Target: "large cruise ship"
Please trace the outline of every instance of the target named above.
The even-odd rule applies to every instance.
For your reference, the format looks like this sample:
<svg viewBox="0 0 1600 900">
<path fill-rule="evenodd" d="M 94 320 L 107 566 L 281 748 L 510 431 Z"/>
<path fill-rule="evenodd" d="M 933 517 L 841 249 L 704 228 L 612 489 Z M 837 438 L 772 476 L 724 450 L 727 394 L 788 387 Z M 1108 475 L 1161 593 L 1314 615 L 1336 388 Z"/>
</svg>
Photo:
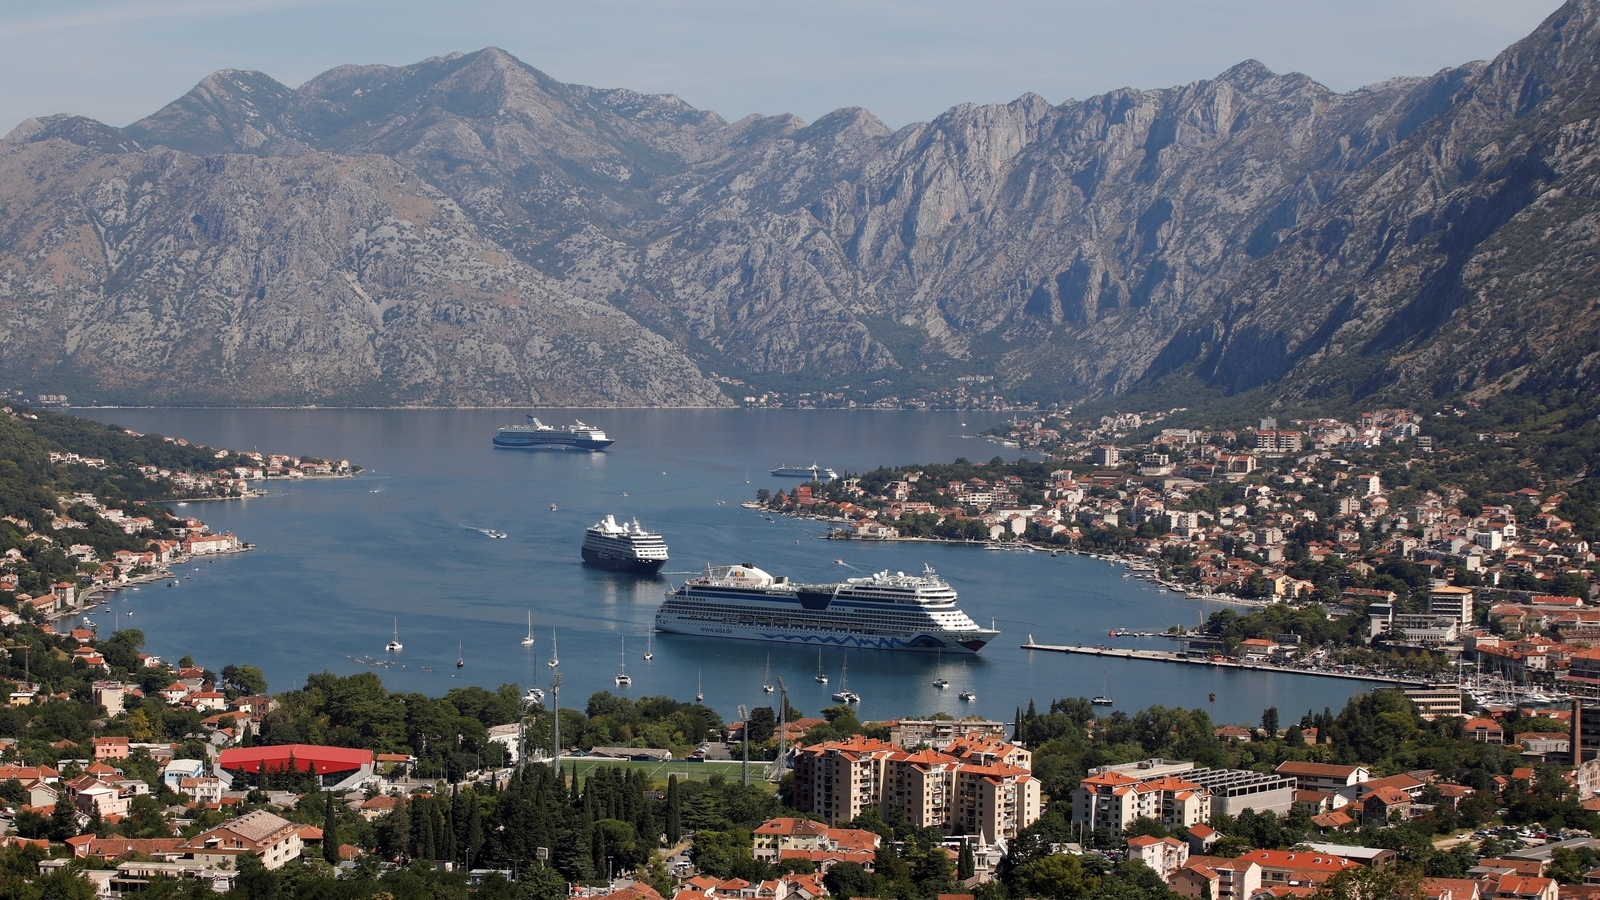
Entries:
<svg viewBox="0 0 1600 900">
<path fill-rule="evenodd" d="M 669 592 L 656 617 L 656 628 L 665 632 L 784 643 L 870 649 L 977 652 L 999 633 L 995 629 L 981 627 L 956 606 L 957 592 L 929 567 L 920 575 L 884 572 L 831 584 L 801 584 L 745 564 L 706 568 L 706 573 Z"/>
<path fill-rule="evenodd" d="M 601 521 L 587 529 L 582 548 L 582 556 L 585 563 L 597 567 L 649 575 L 655 575 L 668 562 L 668 549 L 660 533 L 644 530 L 636 520 L 619 524 L 611 514 L 607 514 Z"/>
<path fill-rule="evenodd" d="M 574 425 L 552 426 L 543 424 L 538 418 L 528 414 L 526 424 L 505 426 L 498 429 L 493 439 L 493 445 L 497 447 L 519 449 L 571 449 L 593 451 L 602 451 L 614 443 L 601 429 L 576 420 Z"/>
<path fill-rule="evenodd" d="M 772 475 L 786 477 L 799 477 L 814 481 L 832 480 L 837 478 L 837 474 L 832 468 L 822 467 L 814 463 L 810 466 L 791 466 L 786 464 L 770 470 Z"/>
</svg>

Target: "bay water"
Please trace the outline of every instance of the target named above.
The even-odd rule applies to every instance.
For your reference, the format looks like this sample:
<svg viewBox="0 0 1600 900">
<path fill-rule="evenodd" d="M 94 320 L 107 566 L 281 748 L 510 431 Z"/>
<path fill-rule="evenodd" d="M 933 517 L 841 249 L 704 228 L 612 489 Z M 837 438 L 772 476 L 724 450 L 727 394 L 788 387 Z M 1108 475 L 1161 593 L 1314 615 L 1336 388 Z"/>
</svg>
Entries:
<svg viewBox="0 0 1600 900">
<path fill-rule="evenodd" d="M 174 580 L 117 592 L 97 623 L 142 629 L 149 651 L 173 660 L 187 653 L 214 672 L 231 663 L 260 666 L 274 691 L 299 687 L 309 673 L 377 671 L 390 689 L 438 694 L 460 685 L 549 684 L 559 670 L 562 705 L 580 707 L 594 691 L 691 700 L 698 689 L 724 717 L 774 701 L 760 689 L 767 676 L 783 679 L 795 708 L 814 716 L 846 675 L 864 721 L 945 713 L 1011 720 L 1016 708 L 1064 697 L 1108 695 L 1127 713 L 1153 704 L 1208 709 L 1219 722 L 1253 723 L 1272 705 L 1288 723 L 1307 710 L 1338 709 L 1366 684 L 1304 675 L 1216 669 L 1021 650 L 1024 641 L 1176 649 L 1164 638 L 1109 638 L 1113 628 L 1159 632 L 1174 624 L 1192 626 L 1219 607 L 1131 578 L 1116 564 L 1068 554 L 990 552 L 975 546 L 827 541 L 827 523 L 763 515 L 739 506 L 760 488 L 790 490 L 801 481 L 767 474 L 779 464 L 829 466 L 844 474 L 882 466 L 1020 455 L 976 435 L 1010 418 L 1010 413 L 825 410 L 534 410 L 547 423 L 588 422 L 617 441 L 604 453 L 498 450 L 490 445 L 496 427 L 522 421 L 522 410 L 185 409 L 90 409 L 73 413 L 215 447 L 345 458 L 365 469 L 357 478 L 265 482 L 267 496 L 241 501 L 188 503 L 181 510 L 257 546 L 251 552 L 189 562 Z M 919 572 L 929 564 L 952 584 L 967 614 L 1004 632 L 978 655 L 839 651 L 757 643 L 650 633 L 663 592 L 712 565 L 746 563 L 805 582 L 833 581 L 881 570 Z M 672 557 L 659 579 L 583 568 L 578 552 L 585 529 L 609 513 L 663 533 Z M 613 678 L 624 665 L 634 683 L 617 689 Z M 384 652 L 396 624 L 404 650 Z M 523 648 L 530 613 L 536 644 Z"/>
</svg>

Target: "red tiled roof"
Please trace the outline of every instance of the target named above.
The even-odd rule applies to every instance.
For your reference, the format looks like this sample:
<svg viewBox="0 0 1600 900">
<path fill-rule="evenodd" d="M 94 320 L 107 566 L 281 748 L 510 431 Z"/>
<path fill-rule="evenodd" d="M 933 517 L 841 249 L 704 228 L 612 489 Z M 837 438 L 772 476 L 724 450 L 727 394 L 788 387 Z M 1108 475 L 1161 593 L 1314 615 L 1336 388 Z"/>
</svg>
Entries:
<svg viewBox="0 0 1600 900">
<path fill-rule="evenodd" d="M 264 766 L 270 771 L 286 769 L 292 759 L 296 771 L 312 771 L 320 775 L 334 772 L 351 771 L 373 763 L 374 757 L 371 750 L 295 744 L 245 748 L 231 748 L 223 750 L 219 756 L 218 765 L 230 771 L 243 771 L 255 774 L 261 772 Z"/>
</svg>

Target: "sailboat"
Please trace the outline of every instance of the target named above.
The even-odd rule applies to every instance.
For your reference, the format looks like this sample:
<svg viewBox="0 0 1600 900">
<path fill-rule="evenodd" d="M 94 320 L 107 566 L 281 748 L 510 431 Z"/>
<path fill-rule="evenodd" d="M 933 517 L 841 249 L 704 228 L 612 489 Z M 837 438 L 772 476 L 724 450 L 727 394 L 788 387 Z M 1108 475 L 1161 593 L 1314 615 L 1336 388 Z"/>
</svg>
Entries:
<svg viewBox="0 0 1600 900">
<path fill-rule="evenodd" d="M 1110 696 L 1108 682 L 1108 678 L 1103 672 L 1103 693 L 1092 698 L 1091 705 L 1099 705 L 1108 706 L 1113 705 L 1113 701 Z"/>
<path fill-rule="evenodd" d="M 458 639 L 458 657 L 456 661 L 456 668 L 460 669 L 464 667 L 464 658 L 462 652 L 462 644 Z"/>
<path fill-rule="evenodd" d="M 699 670 L 697 670 L 697 688 L 695 696 L 696 702 L 703 702 L 704 696 L 702 688 L 701 677 Z"/>
<path fill-rule="evenodd" d="M 629 686 L 632 682 L 631 676 L 626 673 L 625 668 L 626 653 L 625 644 L 625 636 L 622 641 L 621 659 L 619 668 L 619 672 L 615 677 L 614 681 L 617 686 Z"/>
<path fill-rule="evenodd" d="M 821 684 L 828 684 L 828 677 L 822 670 L 822 650 L 819 646 L 819 651 L 818 670 L 814 680 Z"/>
<path fill-rule="evenodd" d="M 773 693 L 775 689 L 771 683 L 770 670 L 770 655 L 768 653 L 766 663 L 766 671 L 764 676 L 763 689 L 764 693 Z"/>
<path fill-rule="evenodd" d="M 552 654 L 547 663 L 548 667 L 555 668 L 559 665 L 559 660 L 557 650 L 557 645 L 555 628 L 552 625 L 552 633 L 551 637 L 552 645 Z"/>
<path fill-rule="evenodd" d="M 647 632 L 647 648 L 642 657 L 647 661 L 653 660 L 653 652 L 652 648 L 653 644 L 653 632 Z"/>
<path fill-rule="evenodd" d="M 385 645 L 385 650 L 391 652 L 398 652 L 403 649 L 403 645 L 398 639 L 397 616 L 394 620 L 394 630 L 392 640 Z"/>
<path fill-rule="evenodd" d="M 974 702 L 977 698 L 976 693 L 970 687 L 966 687 L 959 693 L 959 699 L 964 702 Z M 964 682 L 966 679 L 966 667 L 964 662 L 963 667 L 963 674 Z"/>
<path fill-rule="evenodd" d="M 942 690 L 949 688 L 949 681 L 940 674 L 939 671 L 942 661 L 942 651 L 936 651 L 936 677 L 932 683 L 935 688 Z"/>
<path fill-rule="evenodd" d="M 841 702 L 850 703 L 859 702 L 860 696 L 847 689 L 847 658 L 842 664 L 840 690 L 835 692 L 831 695 L 833 700 Z"/>
<path fill-rule="evenodd" d="M 531 647 L 534 645 L 534 639 L 531 627 L 531 609 L 528 613 L 528 618 L 527 635 L 520 642 L 522 646 Z"/>
</svg>

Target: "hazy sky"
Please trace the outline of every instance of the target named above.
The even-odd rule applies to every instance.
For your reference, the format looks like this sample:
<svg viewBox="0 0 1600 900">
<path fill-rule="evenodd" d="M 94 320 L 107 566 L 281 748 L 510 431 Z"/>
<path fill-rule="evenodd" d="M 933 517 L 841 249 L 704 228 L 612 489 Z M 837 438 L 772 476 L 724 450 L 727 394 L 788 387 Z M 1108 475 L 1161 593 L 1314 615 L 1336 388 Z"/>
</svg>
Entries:
<svg viewBox="0 0 1600 900">
<path fill-rule="evenodd" d="M 1258 59 L 1276 71 L 1300 71 L 1339 91 L 1494 56 L 1560 6 L 1558 0 L 851 0 L 275 0 L 14 0 L 0 4 L 0 134 L 30 116 L 72 112 L 122 126 L 153 112 L 218 68 L 258 69 L 292 87 L 340 63 L 406 64 L 431 56 L 496 45 L 562 81 L 677 95 L 732 120 L 749 113 L 793 113 L 809 121 L 840 106 L 864 106 L 893 127 L 926 119 L 959 102 L 1004 102 L 1031 91 L 1055 104 L 1121 87 L 1157 88 L 1208 78 L 1247 58 Z"/>
</svg>

